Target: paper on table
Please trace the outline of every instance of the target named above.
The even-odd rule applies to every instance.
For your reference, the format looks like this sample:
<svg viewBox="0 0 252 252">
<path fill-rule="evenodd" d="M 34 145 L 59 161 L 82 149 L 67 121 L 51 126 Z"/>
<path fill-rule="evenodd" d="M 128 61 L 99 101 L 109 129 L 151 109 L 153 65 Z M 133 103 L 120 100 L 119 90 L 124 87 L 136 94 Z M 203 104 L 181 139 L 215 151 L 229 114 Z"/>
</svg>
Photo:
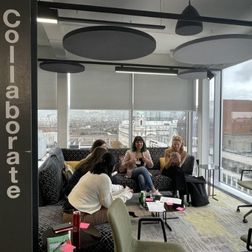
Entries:
<svg viewBox="0 0 252 252">
<path fill-rule="evenodd" d="M 74 246 L 70 243 L 66 243 L 61 247 L 61 251 L 64 252 L 73 252 L 75 248 L 75 246 Z"/>
<path fill-rule="evenodd" d="M 160 202 L 166 203 L 165 202 L 167 203 L 178 204 L 180 205 L 182 202 L 182 200 L 178 198 L 166 197 L 162 197 L 160 198 Z"/>
<path fill-rule="evenodd" d="M 166 211 L 164 207 L 164 204 L 160 202 L 146 202 L 147 204 L 148 210 L 151 212 L 162 212 Z"/>
</svg>

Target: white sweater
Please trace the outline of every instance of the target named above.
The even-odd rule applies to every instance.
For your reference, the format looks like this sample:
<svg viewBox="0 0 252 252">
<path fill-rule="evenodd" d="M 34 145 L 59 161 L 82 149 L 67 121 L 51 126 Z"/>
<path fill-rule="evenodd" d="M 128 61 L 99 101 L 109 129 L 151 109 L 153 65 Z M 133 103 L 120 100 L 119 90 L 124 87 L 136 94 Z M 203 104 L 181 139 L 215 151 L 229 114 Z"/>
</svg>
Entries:
<svg viewBox="0 0 252 252">
<path fill-rule="evenodd" d="M 132 194 L 127 189 L 123 189 L 122 185 L 113 185 L 109 176 L 103 173 L 101 174 L 94 174 L 87 172 L 79 181 L 72 190 L 69 195 L 68 199 L 71 205 L 80 211 L 91 214 L 96 212 L 101 209 L 102 206 L 108 208 L 111 204 L 113 200 L 118 197 L 122 198 L 125 202 L 127 199 L 132 197 Z"/>
</svg>

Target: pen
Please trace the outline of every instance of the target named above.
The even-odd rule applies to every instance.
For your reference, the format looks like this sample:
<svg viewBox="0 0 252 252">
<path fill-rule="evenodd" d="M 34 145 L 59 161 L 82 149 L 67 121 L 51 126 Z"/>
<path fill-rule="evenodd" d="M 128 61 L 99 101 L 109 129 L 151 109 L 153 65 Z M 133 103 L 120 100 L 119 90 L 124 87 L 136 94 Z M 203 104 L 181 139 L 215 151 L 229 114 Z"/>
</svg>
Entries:
<svg viewBox="0 0 252 252">
<path fill-rule="evenodd" d="M 59 249 L 65 242 L 66 241 L 62 241 L 57 247 L 53 249 L 53 252 L 58 250 L 56 249 Z"/>
</svg>

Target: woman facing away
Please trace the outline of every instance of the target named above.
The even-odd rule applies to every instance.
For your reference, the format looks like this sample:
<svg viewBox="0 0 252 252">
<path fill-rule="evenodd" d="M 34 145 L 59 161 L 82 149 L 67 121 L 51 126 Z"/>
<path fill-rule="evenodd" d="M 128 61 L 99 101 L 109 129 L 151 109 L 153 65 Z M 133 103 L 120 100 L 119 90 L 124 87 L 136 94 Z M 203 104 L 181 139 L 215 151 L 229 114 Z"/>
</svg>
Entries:
<svg viewBox="0 0 252 252">
<path fill-rule="evenodd" d="M 172 141 L 172 146 L 167 148 L 164 155 L 165 157 L 165 163 L 164 167 L 162 171 L 162 175 L 169 176 L 172 180 L 173 191 L 175 195 L 176 194 L 178 189 L 178 191 L 182 192 L 185 188 L 185 178 L 184 173 L 181 167 L 186 159 L 187 157 L 187 152 L 184 150 L 183 141 L 182 137 L 177 135 L 178 136 L 173 136 Z"/>
<path fill-rule="evenodd" d="M 108 150 L 103 147 L 96 147 L 87 157 L 81 160 L 75 168 L 75 170 L 73 174 L 69 180 L 64 190 L 64 193 L 67 197 L 73 188 L 78 182 L 80 178 L 88 172 L 93 165 L 101 161 L 102 156 L 107 152 L 107 151 Z"/>
<path fill-rule="evenodd" d="M 110 178 L 115 162 L 113 156 L 109 153 L 105 153 L 102 157 L 101 161 L 95 164 L 85 175 L 81 177 L 79 181 L 76 185 L 72 190 L 68 196 L 68 200 L 75 210 L 81 211 L 81 220 L 95 225 L 107 222 L 107 210 L 111 204 L 113 200 L 118 197 L 123 199 L 125 201 L 132 197 L 132 193 L 129 188 L 117 187 L 117 191 L 112 187 L 112 183 Z M 63 220 L 66 222 L 72 222 L 72 214 L 63 213 Z"/>
<path fill-rule="evenodd" d="M 107 143 L 102 139 L 98 139 L 94 141 L 91 147 L 90 152 L 92 153 L 93 152 L 95 148 L 99 147 L 103 147 L 103 148 L 107 149 Z"/>
<path fill-rule="evenodd" d="M 158 191 L 154 186 L 152 181 L 151 176 L 147 168 L 152 168 L 153 166 L 153 162 L 150 154 L 146 147 L 146 145 L 142 137 L 140 136 L 136 136 L 133 141 L 131 150 L 127 151 L 123 160 L 122 165 L 124 167 L 127 169 L 127 177 L 132 178 L 138 183 L 140 190 L 151 190 L 153 194 L 160 195 Z"/>
</svg>

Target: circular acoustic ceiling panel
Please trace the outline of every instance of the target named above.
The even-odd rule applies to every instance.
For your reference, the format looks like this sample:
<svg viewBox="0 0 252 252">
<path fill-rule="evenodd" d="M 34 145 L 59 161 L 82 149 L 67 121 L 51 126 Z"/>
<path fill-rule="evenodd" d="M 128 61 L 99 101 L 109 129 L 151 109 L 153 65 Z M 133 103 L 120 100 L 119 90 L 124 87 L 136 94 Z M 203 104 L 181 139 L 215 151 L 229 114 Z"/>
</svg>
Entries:
<svg viewBox="0 0 252 252">
<path fill-rule="evenodd" d="M 174 59 L 180 62 L 191 64 L 209 65 L 218 64 L 236 63 L 244 61 L 252 58 L 252 35 L 229 34 L 227 35 L 220 35 L 202 38 L 190 41 L 177 47 L 174 51 L 173 55 Z"/>
<path fill-rule="evenodd" d="M 82 65 L 78 63 L 72 62 L 57 62 L 45 61 L 40 63 L 40 68 L 47 71 L 61 73 L 76 73 L 83 72 L 85 69 L 86 68 Z"/>
<path fill-rule="evenodd" d="M 187 79 L 191 80 L 200 79 L 207 79 L 207 71 L 205 70 L 198 69 L 200 70 L 195 69 L 191 69 L 189 70 L 179 70 L 178 74 L 177 76 L 182 79 Z"/>
<path fill-rule="evenodd" d="M 150 54 L 155 50 L 156 46 L 156 42 L 154 38 L 148 34 L 141 31 L 129 28 L 113 26 L 93 26 L 75 30 L 65 35 L 63 39 L 63 45 L 65 49 L 74 54 L 84 57 L 99 60 L 128 60 L 143 57 Z"/>
</svg>

